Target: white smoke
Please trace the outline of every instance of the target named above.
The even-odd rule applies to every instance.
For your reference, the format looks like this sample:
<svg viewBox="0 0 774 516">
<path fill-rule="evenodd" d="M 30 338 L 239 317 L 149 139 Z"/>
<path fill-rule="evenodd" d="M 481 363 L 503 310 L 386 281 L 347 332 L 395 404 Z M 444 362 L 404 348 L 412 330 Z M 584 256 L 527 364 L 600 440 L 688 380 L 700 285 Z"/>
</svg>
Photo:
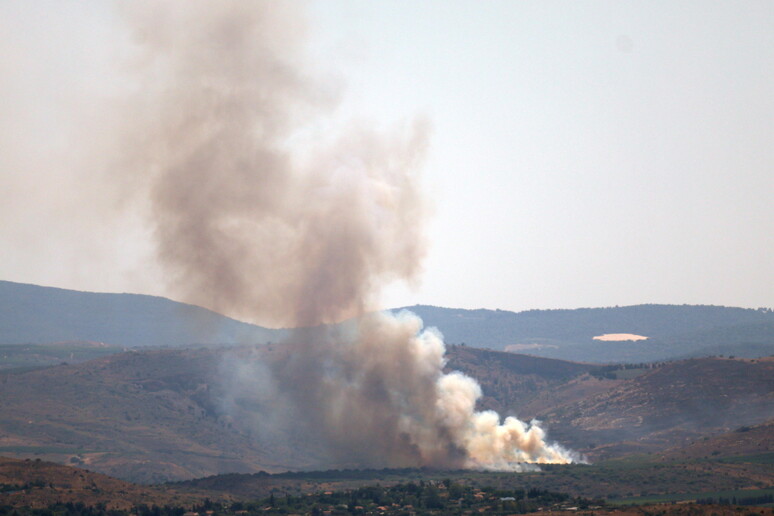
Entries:
<svg viewBox="0 0 774 516">
<path fill-rule="evenodd" d="M 414 314 L 404 311 L 397 314 L 381 313 L 365 315 L 335 330 L 323 329 L 308 330 L 297 336 L 294 351 L 286 360 L 272 366 L 272 373 L 278 387 L 299 410 L 315 438 L 325 443 L 336 460 L 371 467 L 395 467 L 420 466 L 520 471 L 526 463 L 573 463 L 573 455 L 560 447 L 546 442 L 544 431 L 537 422 L 526 424 L 513 417 L 502 418 L 493 411 L 476 411 L 476 403 L 483 393 L 475 380 L 457 371 L 445 373 L 445 347 L 441 336 L 436 329 L 422 330 L 422 321 Z"/>
</svg>

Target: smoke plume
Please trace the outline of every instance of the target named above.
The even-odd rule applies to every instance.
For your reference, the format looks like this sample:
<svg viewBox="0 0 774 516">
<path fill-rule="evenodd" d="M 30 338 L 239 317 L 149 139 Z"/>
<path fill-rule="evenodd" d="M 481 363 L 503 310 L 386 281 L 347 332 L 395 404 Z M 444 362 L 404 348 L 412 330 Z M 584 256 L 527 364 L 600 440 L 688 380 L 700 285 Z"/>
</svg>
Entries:
<svg viewBox="0 0 774 516">
<path fill-rule="evenodd" d="M 416 178 L 427 146 L 427 125 L 418 120 L 386 133 L 370 130 L 363 124 L 333 124 L 339 93 L 304 57 L 304 19 L 284 2 L 149 2 L 124 5 L 136 47 L 130 67 L 139 88 L 127 97 L 120 167 L 138 176 L 137 183 L 147 189 L 158 254 L 176 291 L 186 300 L 227 313 L 307 329 L 297 331 L 287 347 L 296 350 L 271 368 L 273 386 L 292 404 L 306 428 L 314 431 L 335 457 L 363 465 L 417 465 L 511 469 L 524 462 L 569 462 L 566 452 L 546 444 L 540 427 L 474 409 L 481 392 L 476 381 L 460 373 L 443 374 L 445 348 L 438 332 L 422 330 L 421 320 L 411 315 L 365 315 L 378 306 L 378 292 L 388 281 L 416 279 L 424 253 L 424 209 Z M 333 327 L 311 327 L 355 317 L 351 322 Z"/>
<path fill-rule="evenodd" d="M 141 88 L 128 104 L 123 164 L 149 181 L 151 209 L 159 257 L 166 267 L 173 288 L 187 300 L 223 312 L 282 325 L 305 326 L 342 320 L 375 307 L 375 295 L 386 280 L 416 277 L 424 251 L 422 214 L 415 178 L 426 144 L 426 126 L 419 120 L 389 134 L 379 134 L 362 126 L 344 130 L 334 139 L 325 133 L 314 139 L 308 134 L 325 129 L 320 121 L 331 114 L 338 94 L 313 76 L 312 67 L 304 67 L 301 47 L 305 26 L 287 4 L 272 2 L 153 3 L 126 5 L 137 47 L 132 69 Z"/>
<path fill-rule="evenodd" d="M 308 425 L 327 443 L 334 458 L 345 463 L 376 467 L 391 466 L 421 466 L 507 470 L 519 470 L 523 463 L 566 463 L 572 460 L 568 452 L 555 445 L 546 445 L 544 431 L 536 424 L 528 425 L 512 417 L 502 419 L 493 411 L 477 412 L 475 406 L 482 393 L 475 380 L 459 372 L 444 373 L 445 347 L 439 333 L 433 329 L 422 331 L 422 321 L 414 314 L 404 311 L 397 314 L 369 314 L 325 334 L 316 329 L 298 336 L 304 344 L 274 368 L 274 379 L 304 416 Z"/>
</svg>

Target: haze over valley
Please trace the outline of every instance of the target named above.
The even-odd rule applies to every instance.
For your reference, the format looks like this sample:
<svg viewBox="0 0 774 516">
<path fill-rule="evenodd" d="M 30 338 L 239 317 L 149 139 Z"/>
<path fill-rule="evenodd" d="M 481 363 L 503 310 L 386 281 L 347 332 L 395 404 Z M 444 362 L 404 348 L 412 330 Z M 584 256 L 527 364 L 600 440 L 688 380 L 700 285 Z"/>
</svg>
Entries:
<svg viewBox="0 0 774 516">
<path fill-rule="evenodd" d="M 774 333 L 771 195 L 774 47 L 770 4 L 576 4 L 450 1 L 413 3 L 165 1 L 67 3 L 0 2 L 0 309 L 0 516 L 391 515 L 601 513 L 727 516 L 754 505 L 754 514 L 774 514 Z"/>
<path fill-rule="evenodd" d="M 2 394 L 0 452 L 13 457 L 35 457 L 81 466 L 131 481 L 150 482 L 187 479 L 223 473 L 379 467 L 392 465 L 332 448 L 298 412 L 304 409 L 283 386 L 279 373 L 299 355 L 314 353 L 290 331 L 270 330 L 239 322 L 200 308 L 156 297 L 127 294 L 99 294 L 1 282 L 0 303 L 3 308 L 0 373 Z M 771 424 L 774 417 L 774 363 L 769 357 L 774 347 L 771 311 L 717 307 L 648 305 L 636 307 L 550 311 L 512 312 L 410 307 L 424 318 L 448 329 L 445 372 L 458 371 L 477 379 L 483 391 L 476 408 L 543 422 L 551 442 L 558 442 L 591 462 L 639 453 L 689 453 L 695 443 L 745 427 Z M 540 349 L 525 350 L 529 355 L 501 351 L 508 345 L 493 345 L 499 334 L 505 343 L 518 339 L 554 343 L 548 354 L 585 354 L 587 360 L 572 361 L 540 357 Z M 628 329 L 653 336 L 643 342 L 601 342 L 592 338 L 601 333 Z M 765 430 L 753 451 L 770 452 L 771 436 Z M 327 331 L 344 334 L 352 324 L 344 323 Z M 659 358 L 630 361 L 626 357 L 650 354 Z M 721 454 L 733 454 L 736 445 L 719 448 Z M 422 465 L 409 461 L 391 464 L 399 467 Z M 704 335 L 715 335 L 716 340 L 702 341 Z"/>
</svg>

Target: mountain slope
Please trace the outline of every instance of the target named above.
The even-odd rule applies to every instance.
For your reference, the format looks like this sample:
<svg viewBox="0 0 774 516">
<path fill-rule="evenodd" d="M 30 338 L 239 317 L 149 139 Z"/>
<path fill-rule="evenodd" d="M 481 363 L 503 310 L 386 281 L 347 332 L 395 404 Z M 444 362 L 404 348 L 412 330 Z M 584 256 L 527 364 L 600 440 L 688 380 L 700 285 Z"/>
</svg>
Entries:
<svg viewBox="0 0 774 516">
<path fill-rule="evenodd" d="M 330 456 L 315 429 L 304 426 L 304 416 L 281 404 L 282 397 L 271 389 L 271 365 L 300 350 L 289 345 L 208 349 L 143 350 L 122 353 L 74 365 L 64 365 L 18 374 L 0 375 L 0 455 L 30 457 L 76 464 L 121 478 L 145 482 L 198 477 L 220 473 L 322 469 L 358 467 Z M 774 417 L 774 360 L 698 359 L 667 364 L 630 379 L 599 379 L 592 375 L 599 367 L 465 347 L 452 347 L 449 353 L 449 367 L 480 377 L 484 395 L 479 408 L 495 408 L 503 415 L 515 414 L 527 420 L 537 417 L 545 422 L 550 439 L 598 458 L 623 454 L 629 451 L 655 451 L 745 425 L 752 425 Z M 236 393 L 229 388 L 238 383 Z"/>
<path fill-rule="evenodd" d="M 540 410 L 537 416 L 551 423 L 551 430 L 554 438 L 575 448 L 587 449 L 597 458 L 634 451 L 651 451 L 688 443 L 698 438 L 730 431 L 743 425 L 754 425 L 774 418 L 774 358 L 747 360 L 712 358 L 702 358 L 669 363 L 633 378 L 619 383 L 609 390 L 561 405 Z M 613 450 L 599 445 L 615 445 Z"/>
<path fill-rule="evenodd" d="M 0 454 L 22 457 L 35 457 L 76 464 L 121 478 L 145 482 L 196 477 L 225 472 L 247 472 L 344 467 L 327 453 L 316 432 L 297 421 L 304 416 L 277 417 L 290 411 L 273 392 L 268 371 L 290 353 L 304 352 L 288 345 L 210 349 L 143 350 L 121 353 L 74 365 L 61 365 L 20 374 L 0 374 Z M 450 366 L 474 373 L 488 367 L 497 374 L 498 384 L 490 390 L 486 382 L 488 408 L 502 407 L 499 397 L 506 392 L 522 391 L 521 401 L 532 399 L 539 388 L 552 388 L 579 374 L 585 374 L 592 366 L 481 350 L 457 348 L 450 353 Z"/>
<path fill-rule="evenodd" d="M 721 460 L 738 461 L 740 457 L 761 461 L 767 460 L 774 465 L 774 418 L 763 423 L 750 426 L 743 425 L 730 432 L 714 436 L 695 440 L 687 445 L 668 449 L 658 454 L 662 459 L 676 461 L 678 460 L 716 458 Z"/>
<path fill-rule="evenodd" d="M 117 477 L 146 483 L 172 479 L 189 478 L 224 472 L 282 471 L 292 467 L 309 467 L 309 449 L 300 455 L 290 444 L 294 441 L 252 438 L 250 424 L 240 425 L 229 418 L 224 409 L 223 385 L 231 371 L 222 369 L 227 350 L 196 349 L 192 350 L 150 350 L 121 353 L 75 365 L 64 365 L 13 375 L 0 375 L 0 455 L 40 458 L 79 465 Z"/>
<path fill-rule="evenodd" d="M 280 340 L 285 333 L 237 321 L 200 307 L 176 302 L 160 297 L 132 294 L 113 294 L 85 292 L 0 281 L 0 344 L 29 344 L 65 341 L 93 341 L 126 347 L 149 346 L 177 346 L 197 344 L 254 343 Z"/>
</svg>

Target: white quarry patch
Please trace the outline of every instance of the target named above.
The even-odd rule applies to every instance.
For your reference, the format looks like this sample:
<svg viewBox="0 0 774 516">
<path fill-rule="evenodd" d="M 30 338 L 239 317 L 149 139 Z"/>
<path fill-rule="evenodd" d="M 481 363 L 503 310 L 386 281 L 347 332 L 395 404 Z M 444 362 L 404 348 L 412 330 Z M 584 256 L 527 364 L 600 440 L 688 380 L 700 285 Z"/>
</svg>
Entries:
<svg viewBox="0 0 774 516">
<path fill-rule="evenodd" d="M 617 333 L 615 334 L 606 334 L 598 336 L 593 337 L 594 340 L 607 341 L 634 341 L 647 340 L 649 337 L 634 334 L 624 333 Z"/>
</svg>

